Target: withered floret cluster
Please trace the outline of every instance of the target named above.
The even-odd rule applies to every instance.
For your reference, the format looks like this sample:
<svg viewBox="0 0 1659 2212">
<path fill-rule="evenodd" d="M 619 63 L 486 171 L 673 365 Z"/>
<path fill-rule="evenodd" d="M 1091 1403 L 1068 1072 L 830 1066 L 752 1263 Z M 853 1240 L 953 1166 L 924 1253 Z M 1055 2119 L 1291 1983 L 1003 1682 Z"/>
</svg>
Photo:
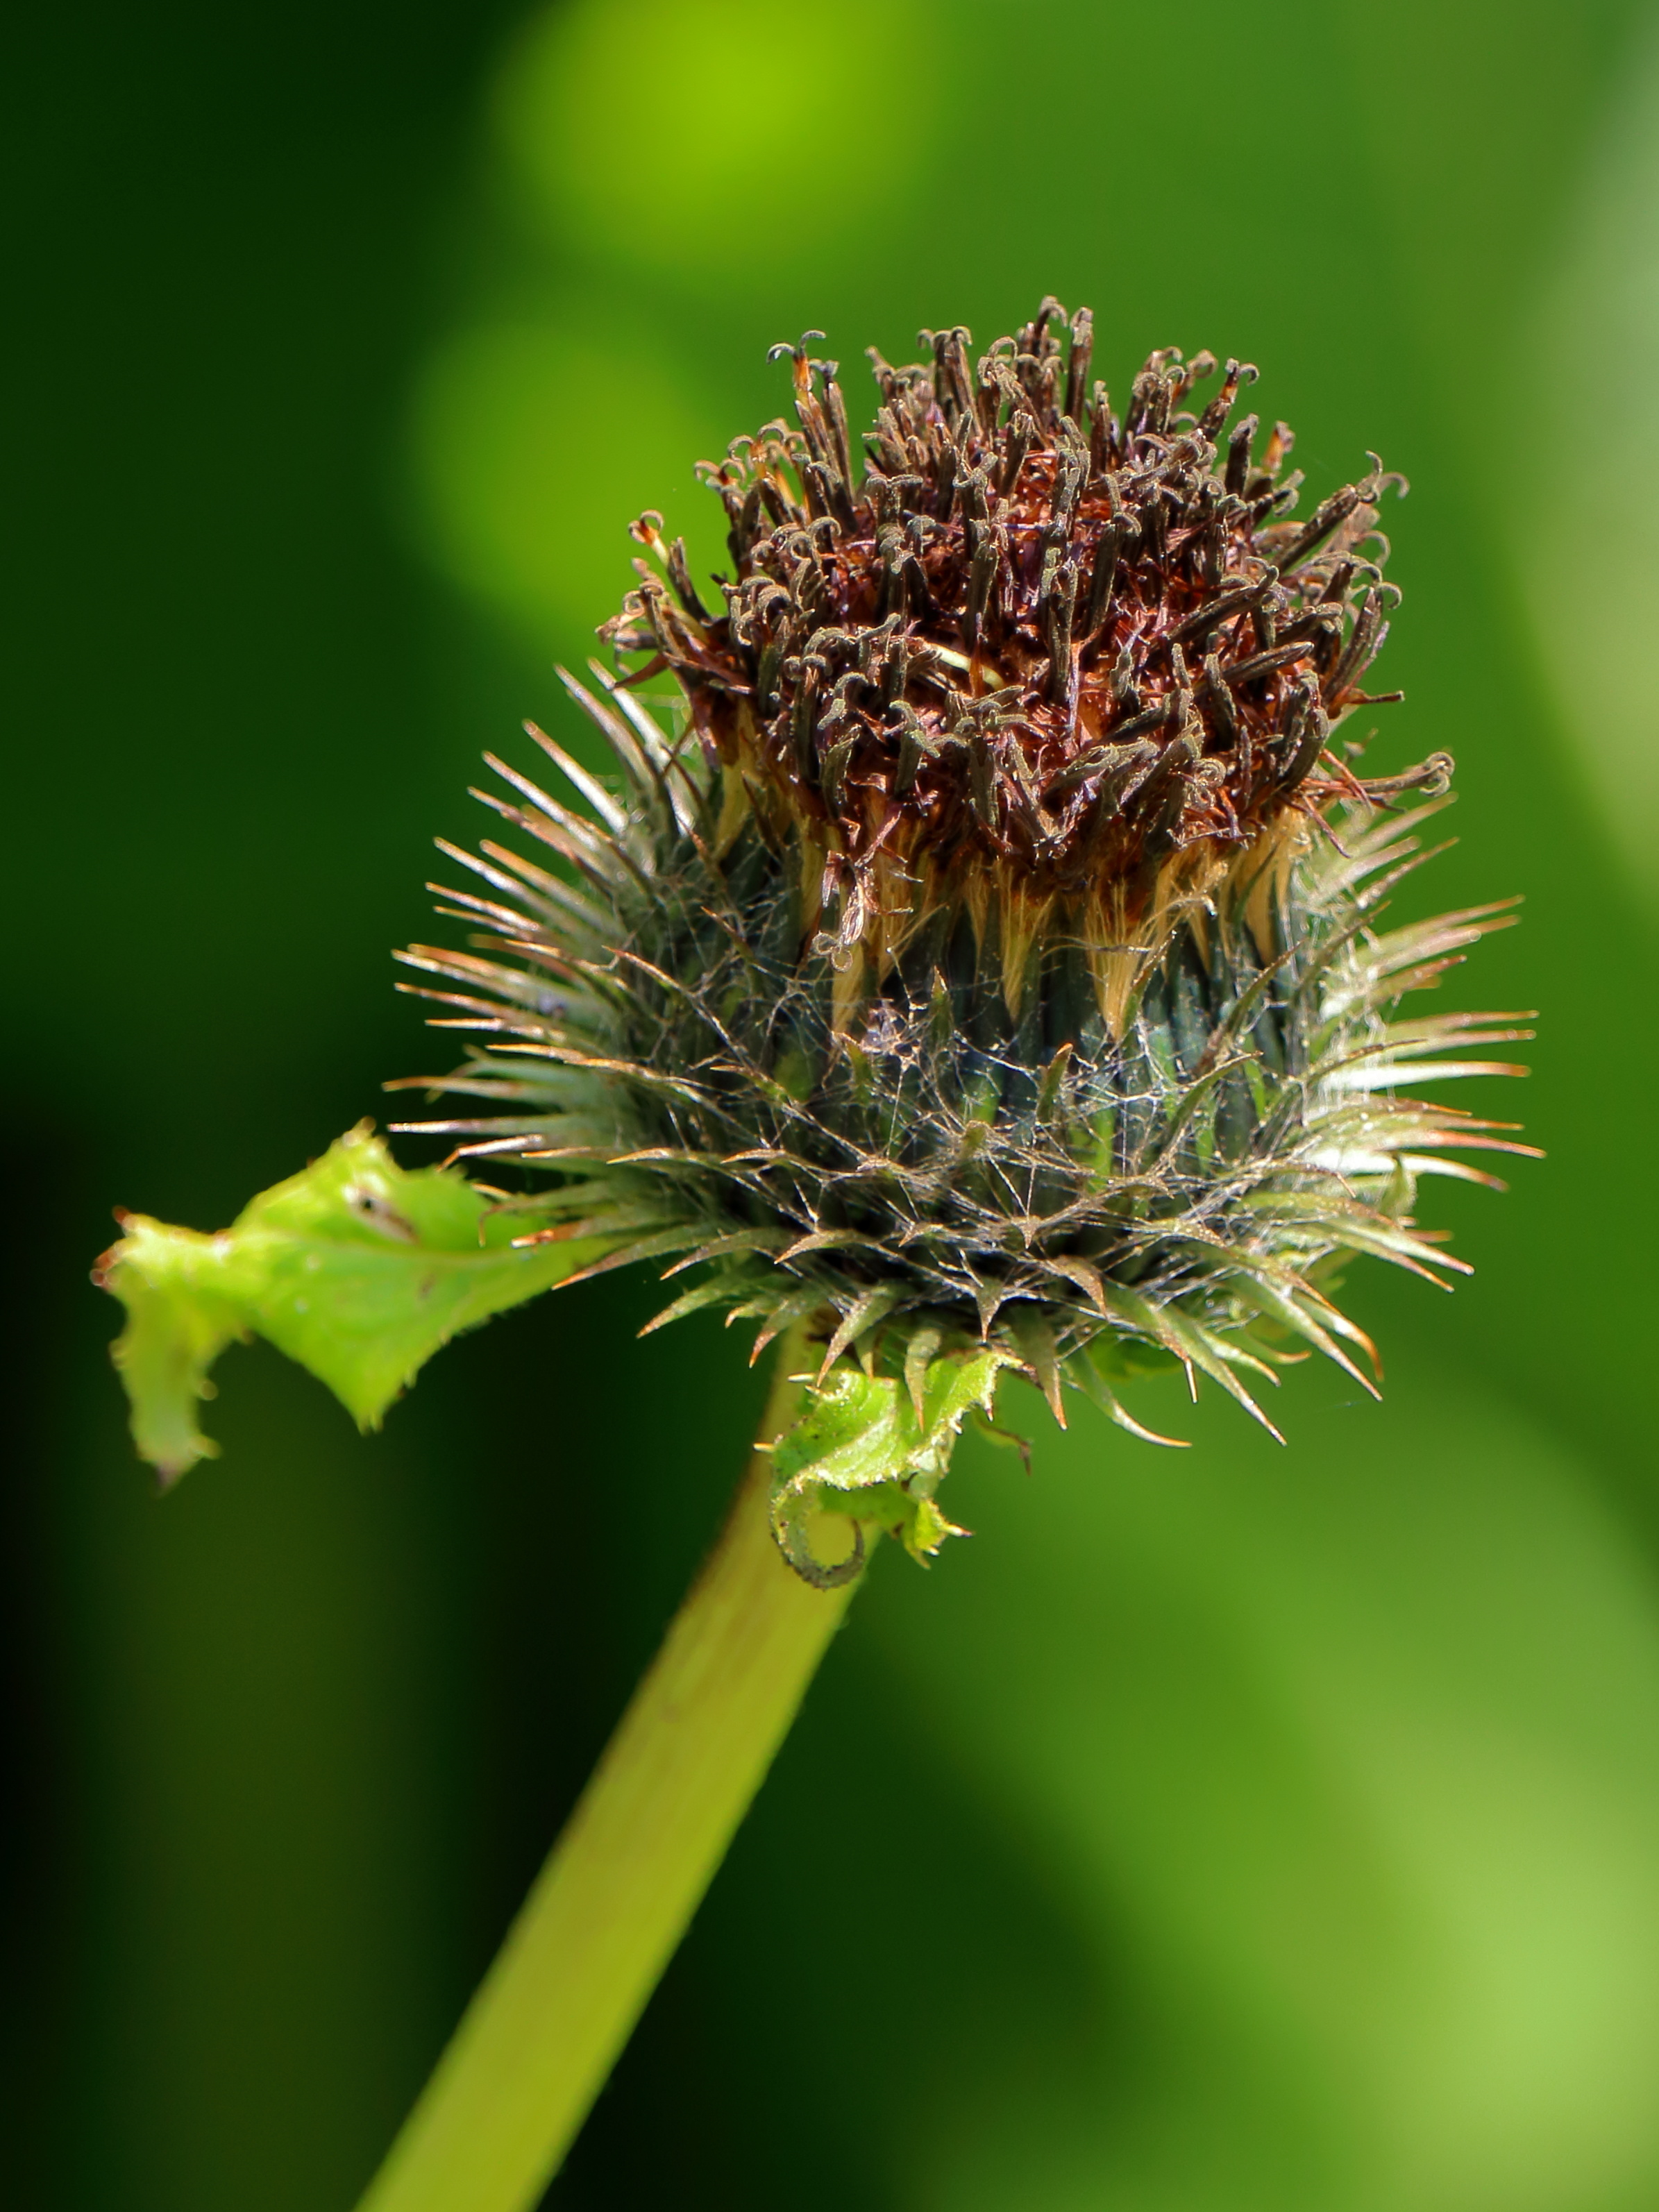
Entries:
<svg viewBox="0 0 1659 2212">
<path fill-rule="evenodd" d="M 1360 685 L 1389 629 L 1376 501 L 1391 482 L 1379 467 L 1291 521 L 1301 477 L 1283 473 L 1294 439 L 1279 422 L 1256 458 L 1257 417 L 1228 424 L 1255 369 L 1229 360 L 1215 396 L 1196 414 L 1183 404 L 1218 369 L 1212 356 L 1155 352 L 1134 381 L 1121 422 L 1091 371 L 1092 319 L 1048 299 L 1029 325 L 970 365 L 964 329 L 931 333 L 932 363 L 896 368 L 871 353 L 883 401 L 860 481 L 836 365 L 791 347 L 799 430 L 776 423 L 703 473 L 726 502 L 735 576 L 713 614 L 653 514 L 635 526 L 669 580 L 641 562 L 640 585 L 607 635 L 678 678 L 709 754 L 740 775 L 763 827 L 803 836 L 818 867 L 815 915 L 842 951 L 864 940 L 879 965 L 911 939 L 931 908 L 966 900 L 998 908 L 1010 996 L 1018 997 L 1025 950 L 1063 908 L 1084 939 L 1103 947 L 1135 934 L 1165 862 L 1186 852 L 1209 866 L 1248 849 L 1288 805 L 1313 810 L 1357 788 L 1346 766 L 1325 759 L 1333 724 L 1357 705 L 1381 703 Z M 1436 759 L 1415 780 L 1443 788 L 1449 763 Z"/>
</svg>

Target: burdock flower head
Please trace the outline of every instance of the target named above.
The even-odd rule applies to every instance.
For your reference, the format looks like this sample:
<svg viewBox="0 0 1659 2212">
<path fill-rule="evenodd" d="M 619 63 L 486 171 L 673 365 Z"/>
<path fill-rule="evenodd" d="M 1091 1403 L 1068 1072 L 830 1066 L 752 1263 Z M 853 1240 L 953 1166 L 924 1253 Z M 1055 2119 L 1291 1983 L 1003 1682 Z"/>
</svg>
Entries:
<svg viewBox="0 0 1659 2212">
<path fill-rule="evenodd" d="M 696 1273 L 650 1326 L 712 1304 L 759 1321 L 757 1350 L 792 1325 L 811 1337 L 817 1399 L 776 1455 L 775 1533 L 803 1575 L 824 1576 L 804 1533 L 806 1506 L 830 1503 L 930 1553 L 950 1529 L 932 1494 L 963 1414 L 988 1411 L 1000 1368 L 1027 1371 L 1062 1420 L 1069 1387 L 1144 1435 L 1117 1393 L 1141 1369 L 1178 1363 L 1259 1412 L 1251 1383 L 1309 1345 L 1364 1381 L 1367 1340 L 1329 1301 L 1334 1267 L 1366 1252 L 1425 1273 L 1454 1266 L 1411 1222 L 1416 1179 L 1428 1171 L 1486 1180 L 1460 1156 L 1508 1145 L 1498 1125 L 1399 1094 L 1401 1084 L 1489 1071 L 1468 1049 L 1516 1033 L 1501 1016 L 1391 1017 L 1500 915 L 1494 906 L 1382 931 L 1385 896 L 1419 857 L 1415 831 L 1446 800 L 1447 756 L 1384 780 L 1362 780 L 1336 730 L 1357 707 L 1398 592 L 1383 580 L 1380 464 L 1298 519 L 1289 429 L 1234 415 L 1255 369 L 1163 349 L 1146 361 L 1119 416 L 1091 372 L 1091 317 L 1046 300 L 1030 324 L 975 360 L 963 329 L 922 334 L 927 361 L 896 369 L 872 353 L 882 405 L 858 459 L 836 363 L 790 346 L 796 429 L 775 422 L 702 472 L 727 511 L 732 572 L 701 590 L 654 514 L 637 523 L 639 584 L 605 630 L 621 672 L 569 689 L 611 745 L 617 773 L 597 779 L 532 726 L 578 805 L 493 762 L 512 795 L 487 800 L 529 844 L 451 854 L 483 883 L 446 906 L 483 930 L 471 951 L 418 947 L 405 956 L 478 1046 L 454 1073 L 417 1080 L 489 1111 L 406 1126 L 459 1139 L 461 1157 L 523 1170 L 520 1187 L 485 1192 L 519 1250 L 579 1246 L 588 1273 L 646 1260 Z"/>
</svg>

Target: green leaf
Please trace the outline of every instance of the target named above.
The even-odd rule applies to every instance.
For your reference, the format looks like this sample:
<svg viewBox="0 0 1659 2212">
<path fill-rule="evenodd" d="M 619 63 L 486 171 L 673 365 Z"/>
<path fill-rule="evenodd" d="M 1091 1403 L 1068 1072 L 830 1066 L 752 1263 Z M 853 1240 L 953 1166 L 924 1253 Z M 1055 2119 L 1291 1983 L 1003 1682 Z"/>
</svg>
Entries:
<svg viewBox="0 0 1659 2212">
<path fill-rule="evenodd" d="M 868 1376 L 849 1361 L 836 1364 L 822 1386 L 809 1392 L 806 1410 L 774 1448 L 773 1524 L 781 1545 L 799 1571 L 813 1582 L 836 1579 L 838 1571 L 824 1568 L 813 1556 L 805 1532 L 807 1516 L 815 1510 L 835 1510 L 891 1530 L 918 1560 L 933 1554 L 948 1534 L 959 1534 L 933 1503 L 962 1423 L 970 1411 L 990 1412 L 1001 1370 L 1021 1364 L 1012 1353 L 993 1347 L 935 1358 L 904 1382 L 884 1375 Z M 920 1415 L 909 1385 L 919 1382 Z"/>
<path fill-rule="evenodd" d="M 492 1213 L 489 1200 L 453 1170 L 402 1170 L 366 1123 L 343 1138 L 307 1170 L 253 1199 L 230 1230 L 207 1236 L 135 1215 L 122 1217 L 123 1237 L 100 1262 L 96 1279 L 125 1304 L 128 1322 L 112 1352 L 130 1397 L 137 1449 L 169 1482 L 217 1448 L 198 1424 L 197 1402 L 213 1394 L 208 1370 L 228 1342 L 261 1334 L 328 1385 L 363 1428 L 373 1428 L 428 1357 L 453 1335 L 556 1284 L 605 1248 L 599 1237 L 513 1247 L 524 1219 Z"/>
</svg>

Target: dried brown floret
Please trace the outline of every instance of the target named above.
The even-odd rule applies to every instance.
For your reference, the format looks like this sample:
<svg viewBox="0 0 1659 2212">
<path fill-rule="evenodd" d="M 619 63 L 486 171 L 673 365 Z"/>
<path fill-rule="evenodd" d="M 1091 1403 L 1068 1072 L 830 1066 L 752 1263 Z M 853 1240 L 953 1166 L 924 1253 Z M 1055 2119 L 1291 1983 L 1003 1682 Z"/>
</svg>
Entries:
<svg viewBox="0 0 1659 2212">
<path fill-rule="evenodd" d="M 1143 938 L 1149 913 L 1200 898 L 1291 811 L 1304 816 L 1357 790 L 1352 775 L 1326 754 L 1333 726 L 1367 696 L 1359 682 L 1388 635 L 1376 504 L 1390 483 L 1378 464 L 1301 523 L 1283 520 L 1298 482 L 1282 474 L 1291 434 L 1280 424 L 1255 463 L 1255 417 L 1226 428 L 1255 368 L 1228 361 L 1216 396 L 1197 414 L 1182 404 L 1217 369 L 1211 356 L 1152 355 L 1119 422 L 1100 383 L 1088 388 L 1092 318 L 1046 300 L 1031 324 L 970 366 L 964 330 L 931 333 L 932 364 L 894 368 L 872 353 L 883 400 L 861 482 L 855 474 L 836 364 L 791 347 L 798 431 L 776 423 L 703 472 L 726 504 L 735 574 L 714 616 L 690 585 L 682 544 L 666 545 L 655 514 L 635 526 L 673 587 L 649 564 L 607 635 L 682 683 L 696 732 L 779 846 L 799 840 L 809 894 L 802 922 L 886 970 L 937 939 L 939 912 L 996 910 L 1004 945 L 1059 933 L 1102 948 L 1096 980 L 1105 1006 L 1122 992 L 1106 951 Z M 1024 968 L 1013 961 L 1004 979 L 1017 997 Z M 1420 781 L 1444 785 L 1437 761 Z"/>
</svg>

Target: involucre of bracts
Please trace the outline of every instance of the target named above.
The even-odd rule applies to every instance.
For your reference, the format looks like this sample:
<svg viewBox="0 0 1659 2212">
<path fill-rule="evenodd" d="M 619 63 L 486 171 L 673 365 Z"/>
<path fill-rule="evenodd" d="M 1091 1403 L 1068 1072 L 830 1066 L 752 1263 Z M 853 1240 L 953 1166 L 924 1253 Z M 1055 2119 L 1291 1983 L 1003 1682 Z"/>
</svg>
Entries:
<svg viewBox="0 0 1659 2212">
<path fill-rule="evenodd" d="M 528 845 L 452 854 L 483 887 L 442 896 L 477 931 L 471 951 L 418 946 L 405 955 L 452 1026 L 483 1038 L 454 1073 L 412 1079 L 482 1109 L 404 1126 L 457 1139 L 462 1158 L 524 1170 L 520 1187 L 491 1192 L 531 1243 L 601 1239 L 590 1273 L 645 1260 L 696 1274 L 649 1326 L 712 1305 L 759 1322 L 756 1351 L 797 1322 L 816 1330 L 823 1368 L 886 1390 L 915 1433 L 902 1480 L 860 1480 L 852 1415 L 842 1479 L 833 1441 L 780 1478 L 775 1528 L 799 1570 L 824 1578 L 803 1533 L 805 1508 L 840 1490 L 925 1554 L 950 1530 L 932 1497 L 954 1426 L 1012 1365 L 1036 1379 L 1062 1422 L 1070 1387 L 1143 1436 L 1117 1393 L 1140 1370 L 1173 1363 L 1210 1377 L 1265 1423 L 1254 1386 L 1310 1346 L 1370 1387 L 1370 1344 L 1330 1300 L 1336 1267 L 1367 1252 L 1431 1276 L 1458 1267 L 1412 1218 L 1422 1175 L 1490 1181 L 1468 1153 L 1519 1149 L 1501 1125 L 1401 1094 L 1401 1086 L 1510 1069 L 1473 1055 L 1518 1034 L 1516 1015 L 1395 1016 L 1403 995 L 1431 986 L 1504 911 L 1490 905 L 1390 929 L 1381 915 L 1445 795 L 1450 761 L 1365 781 L 1334 737 L 1387 631 L 1379 465 L 1296 522 L 1288 431 L 1230 419 L 1253 370 L 1230 361 L 1200 411 L 1184 405 L 1217 363 L 1154 353 L 1119 420 L 1090 373 L 1091 321 L 1052 302 L 971 367 L 963 330 L 929 335 L 930 362 L 896 370 L 872 355 L 883 402 L 860 474 L 835 365 L 791 347 L 798 431 L 775 423 L 703 472 L 726 506 L 733 570 L 710 607 L 653 514 L 641 520 L 640 584 L 606 631 L 621 672 L 568 688 L 611 746 L 617 774 L 601 781 L 532 727 L 577 804 L 492 761 L 509 796 L 482 795 Z"/>
</svg>

